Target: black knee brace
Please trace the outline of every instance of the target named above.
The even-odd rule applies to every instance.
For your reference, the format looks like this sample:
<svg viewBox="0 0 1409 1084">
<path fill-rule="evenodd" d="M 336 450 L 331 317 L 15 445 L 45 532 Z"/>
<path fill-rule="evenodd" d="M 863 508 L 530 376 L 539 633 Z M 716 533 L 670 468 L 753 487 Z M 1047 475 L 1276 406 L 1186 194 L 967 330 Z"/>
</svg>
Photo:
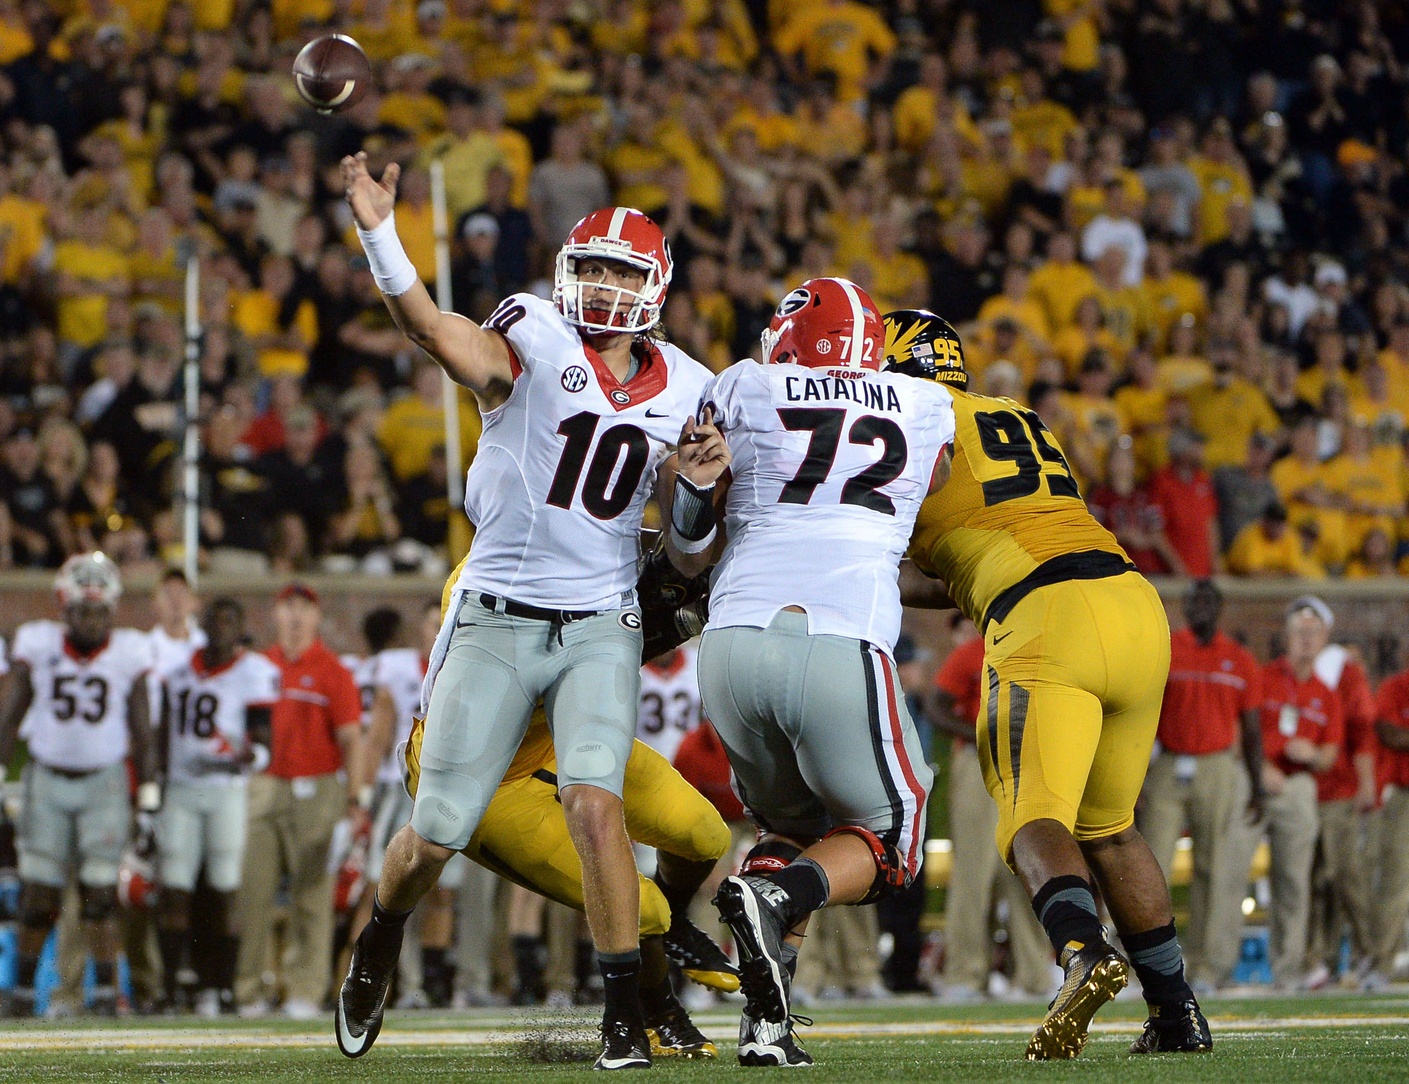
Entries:
<svg viewBox="0 0 1409 1084">
<path fill-rule="evenodd" d="M 80 885 L 79 889 L 81 905 L 80 916 L 84 922 L 102 922 L 113 916 L 117 909 L 117 891 L 115 886 L 102 886 Z"/>
<path fill-rule="evenodd" d="M 803 849 L 790 841 L 774 837 L 759 842 L 746 855 L 741 868 L 741 874 L 764 874 L 775 872 L 789 864 L 803 853 Z"/>
</svg>

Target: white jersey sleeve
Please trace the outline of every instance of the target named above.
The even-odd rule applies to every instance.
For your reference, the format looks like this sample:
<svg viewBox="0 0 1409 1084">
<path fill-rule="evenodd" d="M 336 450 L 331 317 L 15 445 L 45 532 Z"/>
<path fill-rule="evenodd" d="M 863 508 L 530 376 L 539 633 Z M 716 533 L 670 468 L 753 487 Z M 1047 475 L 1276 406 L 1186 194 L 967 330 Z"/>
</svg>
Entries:
<svg viewBox="0 0 1409 1084">
<path fill-rule="evenodd" d="M 402 780 L 401 770 L 395 754 L 396 747 L 409 739 L 415 715 L 419 709 L 422 683 L 426 670 L 425 662 L 417 650 L 406 648 L 385 649 L 369 661 L 369 680 L 373 689 L 385 688 L 390 696 L 395 714 L 391 750 L 378 768 L 378 782 L 398 783 Z"/>
<path fill-rule="evenodd" d="M 18 629 L 15 640 L 15 657 L 30 666 L 33 699 L 22 730 L 32 758 L 48 766 L 69 771 L 94 771 L 125 760 L 129 750 L 128 706 L 135 683 L 144 680 L 152 665 L 152 652 L 146 634 L 133 629 L 113 629 L 107 644 L 92 655 L 82 656 L 66 643 L 63 627 L 55 622 L 32 622 Z"/>
<path fill-rule="evenodd" d="M 670 344 L 638 341 L 639 371 L 623 385 L 551 303 L 527 293 L 506 298 L 485 325 L 503 335 L 511 348 L 515 384 L 506 402 L 484 415 L 482 434 L 466 486 L 466 512 L 476 528 L 475 545 L 455 589 L 485 593 L 549 609 L 608 610 L 634 604 L 639 532 L 660 464 L 673 449 L 685 419 L 694 412 L 710 372 Z"/>
<path fill-rule="evenodd" d="M 245 651 L 224 667 L 207 669 L 200 653 L 165 679 L 165 710 L 167 722 L 168 778 L 177 782 L 227 785 L 240 782 L 246 773 L 245 755 L 249 744 L 246 723 L 249 708 L 273 706 L 280 696 L 282 680 L 279 667 L 259 652 Z"/>
<path fill-rule="evenodd" d="M 806 610 L 811 633 L 848 636 L 891 650 L 900 630 L 898 571 L 921 503 L 928 494 L 938 458 L 954 436 L 953 399 L 941 385 L 887 373 L 826 371 L 791 365 L 761 365 L 744 362 L 721 373 L 704 392 L 704 403 L 713 404 L 733 456 L 725 516 L 726 550 L 712 577 L 709 627 L 740 625 L 767 627 L 780 609 L 793 604 Z"/>
</svg>

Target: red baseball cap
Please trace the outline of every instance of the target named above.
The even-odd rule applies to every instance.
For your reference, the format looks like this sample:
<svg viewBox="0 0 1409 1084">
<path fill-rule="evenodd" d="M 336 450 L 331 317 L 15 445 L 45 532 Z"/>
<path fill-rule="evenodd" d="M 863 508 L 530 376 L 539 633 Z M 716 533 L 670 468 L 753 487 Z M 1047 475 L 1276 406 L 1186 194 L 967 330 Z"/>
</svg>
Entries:
<svg viewBox="0 0 1409 1084">
<path fill-rule="evenodd" d="M 320 599 L 316 591 L 306 583 L 295 581 L 284 586 L 277 594 L 276 601 L 281 602 L 297 597 L 301 598 L 315 605 L 320 605 Z"/>
</svg>

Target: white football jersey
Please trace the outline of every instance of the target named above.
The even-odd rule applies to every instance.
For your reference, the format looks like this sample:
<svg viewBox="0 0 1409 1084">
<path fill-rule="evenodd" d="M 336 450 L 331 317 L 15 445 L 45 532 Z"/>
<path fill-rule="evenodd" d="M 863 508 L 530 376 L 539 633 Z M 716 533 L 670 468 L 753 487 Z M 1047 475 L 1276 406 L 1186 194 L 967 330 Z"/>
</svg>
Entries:
<svg viewBox="0 0 1409 1084">
<path fill-rule="evenodd" d="M 419 710 L 422 683 L 426 670 L 426 662 L 417 650 L 410 648 L 394 648 L 384 650 L 362 661 L 353 676 L 363 694 L 364 717 L 370 710 L 372 697 L 377 689 L 386 687 L 395 709 L 394 733 L 390 752 L 379 767 L 377 778 L 380 782 L 400 783 L 402 776 L 395 749 L 409 739 L 415 713 Z"/>
<path fill-rule="evenodd" d="M 733 455 L 725 515 L 726 549 L 712 576 L 708 628 L 735 626 L 767 627 L 779 610 L 791 604 L 807 610 L 810 633 L 862 639 L 890 652 L 900 632 L 901 613 L 897 571 L 921 503 L 927 495 L 938 457 L 955 436 L 952 397 L 941 385 L 894 374 L 740 362 L 718 375 L 704 393 L 703 405 L 711 405 Z"/>
<path fill-rule="evenodd" d="M 178 639 L 171 636 L 158 624 L 147 633 L 153 653 L 153 665 L 148 680 L 152 722 L 154 726 L 158 723 L 162 692 L 162 682 L 165 677 L 188 664 L 193 654 L 207 643 L 206 635 L 193 620 L 188 620 L 187 637 Z"/>
<path fill-rule="evenodd" d="M 280 698 L 281 670 L 262 653 L 243 649 L 229 664 L 209 670 L 200 650 L 163 681 L 168 725 L 168 779 L 185 783 L 240 784 L 245 773 L 225 767 L 239 762 L 247 745 L 246 717 L 249 707 L 272 706 Z"/>
<path fill-rule="evenodd" d="M 129 628 L 113 628 L 106 645 L 89 658 L 78 655 L 66 641 L 64 626 L 57 621 L 41 620 L 20 625 L 15 634 L 10 657 L 29 666 L 34 697 L 21 730 L 33 758 L 44 765 L 68 771 L 94 771 L 123 761 L 129 752 L 128 703 L 135 681 L 144 680 L 153 663 L 148 634 Z"/>
<path fill-rule="evenodd" d="M 672 345 L 652 342 L 640 371 L 623 386 L 552 303 L 523 292 L 507 298 L 484 325 L 504 335 L 512 349 L 515 383 L 507 402 L 483 416 L 483 430 L 467 481 L 465 509 L 476 529 L 475 544 L 455 589 L 495 595 L 546 608 L 586 610 L 616 609 L 634 603 L 638 537 L 659 464 L 673 449 L 685 420 L 695 409 L 710 372 Z"/>
<path fill-rule="evenodd" d="M 641 669 L 641 693 L 636 736 L 672 762 L 683 738 L 700 725 L 702 714 L 697 668 L 696 648 L 691 644 L 681 645 L 669 666 L 661 667 L 649 662 Z"/>
</svg>

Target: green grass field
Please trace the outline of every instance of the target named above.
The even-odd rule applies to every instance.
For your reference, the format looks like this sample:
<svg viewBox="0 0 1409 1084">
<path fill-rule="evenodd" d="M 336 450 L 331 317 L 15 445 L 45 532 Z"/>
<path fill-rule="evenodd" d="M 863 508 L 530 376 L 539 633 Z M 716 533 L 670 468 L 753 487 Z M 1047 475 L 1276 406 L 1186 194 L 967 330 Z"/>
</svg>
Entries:
<svg viewBox="0 0 1409 1084">
<path fill-rule="evenodd" d="M 1072 1063 L 1028 1064 L 1021 1060 L 1027 1036 L 1042 1008 L 1033 1004 L 948 1007 L 913 1002 L 863 1007 L 830 1004 L 814 1013 L 815 1025 L 800 1032 L 817 1061 L 805 1079 L 866 1084 L 949 1081 L 1065 1081 L 1250 1082 L 1356 1084 L 1409 1080 L 1409 1000 L 1406 996 L 1335 996 L 1217 1000 L 1206 1005 L 1216 1035 L 1212 1055 L 1133 1058 L 1125 1052 L 1143 1016 L 1142 1002 L 1125 999 L 1101 1011 L 1084 1055 Z M 329 1025 L 131 1020 L 117 1023 L 7 1024 L 0 1030 L 0 1080 L 50 1084 L 72 1081 L 127 1081 L 174 1084 L 214 1081 L 365 1081 L 377 1083 L 520 1079 L 545 1084 L 582 1080 L 592 1054 L 592 1015 L 503 1010 L 460 1014 L 393 1013 L 375 1050 L 355 1063 L 338 1055 Z M 723 1009 L 696 1016 L 702 1028 L 721 1045 L 718 1062 L 657 1062 L 651 1078 L 663 1082 L 766 1075 L 770 1070 L 744 1070 L 733 1059 L 737 1015 Z"/>
</svg>

